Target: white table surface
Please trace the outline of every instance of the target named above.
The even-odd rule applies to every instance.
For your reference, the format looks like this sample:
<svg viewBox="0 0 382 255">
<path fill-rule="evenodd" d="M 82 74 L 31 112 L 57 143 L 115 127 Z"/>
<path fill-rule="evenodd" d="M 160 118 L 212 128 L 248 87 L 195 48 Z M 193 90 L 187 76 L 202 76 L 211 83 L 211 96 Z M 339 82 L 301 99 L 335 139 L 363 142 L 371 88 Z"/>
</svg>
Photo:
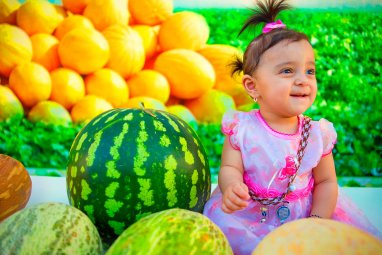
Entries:
<svg viewBox="0 0 382 255">
<path fill-rule="evenodd" d="M 32 180 L 32 193 L 27 206 L 45 202 L 61 202 L 69 205 L 69 203 L 66 191 L 66 177 L 60 177 L 36 176 L 31 176 Z M 382 232 L 382 188 L 359 188 L 341 187 L 341 190 L 349 196 L 361 208 L 372 223 Z M 216 186 L 216 184 L 212 184 L 212 191 Z"/>
</svg>

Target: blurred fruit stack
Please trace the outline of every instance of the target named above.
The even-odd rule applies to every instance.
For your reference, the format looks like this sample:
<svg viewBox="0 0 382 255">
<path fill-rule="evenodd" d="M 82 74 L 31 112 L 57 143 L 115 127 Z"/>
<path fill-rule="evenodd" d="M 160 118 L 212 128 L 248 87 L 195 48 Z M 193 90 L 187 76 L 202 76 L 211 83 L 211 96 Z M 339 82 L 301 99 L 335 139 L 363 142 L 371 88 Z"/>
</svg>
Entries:
<svg viewBox="0 0 382 255">
<path fill-rule="evenodd" d="M 104 111 L 119 107 L 139 107 L 142 101 L 145 107 L 166 110 L 179 116 L 189 122 L 220 122 L 223 112 L 250 102 L 241 85 L 239 77 L 231 78 L 228 64 L 236 56 L 241 57 L 243 52 L 229 45 L 206 45 L 210 31 L 204 17 L 191 11 L 174 12 L 173 0 L 62 0 L 62 5 L 55 5 L 46 0 L 29 0 L 22 4 L 15 0 L 0 0 L 0 75 L 1 79 L 0 96 L 0 121 L 17 114 L 24 115 L 31 121 L 41 121 L 62 125 L 86 122 Z"/>
</svg>

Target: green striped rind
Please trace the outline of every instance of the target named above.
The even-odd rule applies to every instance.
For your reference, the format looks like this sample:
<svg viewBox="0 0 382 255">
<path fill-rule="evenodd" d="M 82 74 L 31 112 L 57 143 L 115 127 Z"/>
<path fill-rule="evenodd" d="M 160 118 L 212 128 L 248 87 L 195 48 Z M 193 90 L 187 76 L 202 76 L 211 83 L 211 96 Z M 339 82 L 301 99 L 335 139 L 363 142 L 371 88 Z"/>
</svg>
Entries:
<svg viewBox="0 0 382 255">
<path fill-rule="evenodd" d="M 178 254 L 201 254 L 205 255 L 216 254 L 222 255 L 229 254 L 233 254 L 227 239 L 218 227 L 210 220 L 202 214 L 182 209 L 170 209 L 155 213 L 139 220 L 123 232 L 107 251 L 105 255 L 127 255 L 131 254 L 160 255 L 165 254 L 169 255 Z"/>
<path fill-rule="evenodd" d="M 87 124 L 78 134 L 71 148 L 67 172 L 67 187 L 69 200 L 71 204 L 85 212 L 97 227 L 102 237 L 109 242 L 113 240 L 134 222 L 149 214 L 171 208 L 183 208 L 198 212 L 202 212 L 205 202 L 209 199 L 211 186 L 210 171 L 206 154 L 197 135 L 188 124 L 176 116 L 163 111 L 136 109 L 114 109 L 100 115 Z"/>
<path fill-rule="evenodd" d="M 79 210 L 71 206 L 59 203 L 45 203 L 26 208 L 16 213 L 8 218 L 0 224 L 0 254 L 7 254 L 30 255 L 39 254 L 102 254 L 102 245 L 101 240 L 96 228 L 88 218 L 88 217 Z"/>
</svg>

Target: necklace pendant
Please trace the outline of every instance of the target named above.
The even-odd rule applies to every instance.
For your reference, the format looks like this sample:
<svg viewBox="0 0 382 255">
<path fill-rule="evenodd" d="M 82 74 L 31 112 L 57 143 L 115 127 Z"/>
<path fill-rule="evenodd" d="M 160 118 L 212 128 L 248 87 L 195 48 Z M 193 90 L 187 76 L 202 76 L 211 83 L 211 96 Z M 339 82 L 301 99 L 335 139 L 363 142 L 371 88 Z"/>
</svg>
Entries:
<svg viewBox="0 0 382 255">
<path fill-rule="evenodd" d="M 266 207 L 262 207 L 260 208 L 262 217 L 260 221 L 262 223 L 264 223 L 266 220 L 268 208 Z"/>
<path fill-rule="evenodd" d="M 282 225 L 285 221 L 285 220 L 289 218 L 290 214 L 290 210 L 287 206 L 284 205 L 280 206 L 277 210 L 277 216 L 279 219 Z"/>
<path fill-rule="evenodd" d="M 288 187 L 288 191 L 289 193 L 295 191 L 296 189 L 295 185 L 293 184 L 292 184 Z"/>
</svg>

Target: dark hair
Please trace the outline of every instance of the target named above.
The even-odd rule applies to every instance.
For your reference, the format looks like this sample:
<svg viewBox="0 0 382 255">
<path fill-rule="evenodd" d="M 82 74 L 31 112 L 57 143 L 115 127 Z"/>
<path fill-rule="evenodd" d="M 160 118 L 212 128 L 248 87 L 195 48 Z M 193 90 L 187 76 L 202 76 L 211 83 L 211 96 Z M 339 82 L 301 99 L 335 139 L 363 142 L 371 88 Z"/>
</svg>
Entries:
<svg viewBox="0 0 382 255">
<path fill-rule="evenodd" d="M 247 47 L 244 53 L 242 60 L 238 57 L 230 64 L 232 68 L 232 76 L 241 73 L 252 75 L 258 66 L 260 59 L 264 52 L 275 45 L 284 40 L 293 41 L 307 40 L 309 42 L 308 37 L 303 33 L 289 29 L 285 28 L 276 28 L 267 33 L 263 33 L 254 38 Z M 258 8 L 252 9 L 253 13 L 245 22 L 238 35 L 245 31 L 249 27 L 255 27 L 261 23 L 270 23 L 275 21 L 278 14 L 284 10 L 291 9 L 290 5 L 286 4 L 286 0 L 266 0 L 262 2 L 258 0 L 257 5 Z"/>
</svg>

